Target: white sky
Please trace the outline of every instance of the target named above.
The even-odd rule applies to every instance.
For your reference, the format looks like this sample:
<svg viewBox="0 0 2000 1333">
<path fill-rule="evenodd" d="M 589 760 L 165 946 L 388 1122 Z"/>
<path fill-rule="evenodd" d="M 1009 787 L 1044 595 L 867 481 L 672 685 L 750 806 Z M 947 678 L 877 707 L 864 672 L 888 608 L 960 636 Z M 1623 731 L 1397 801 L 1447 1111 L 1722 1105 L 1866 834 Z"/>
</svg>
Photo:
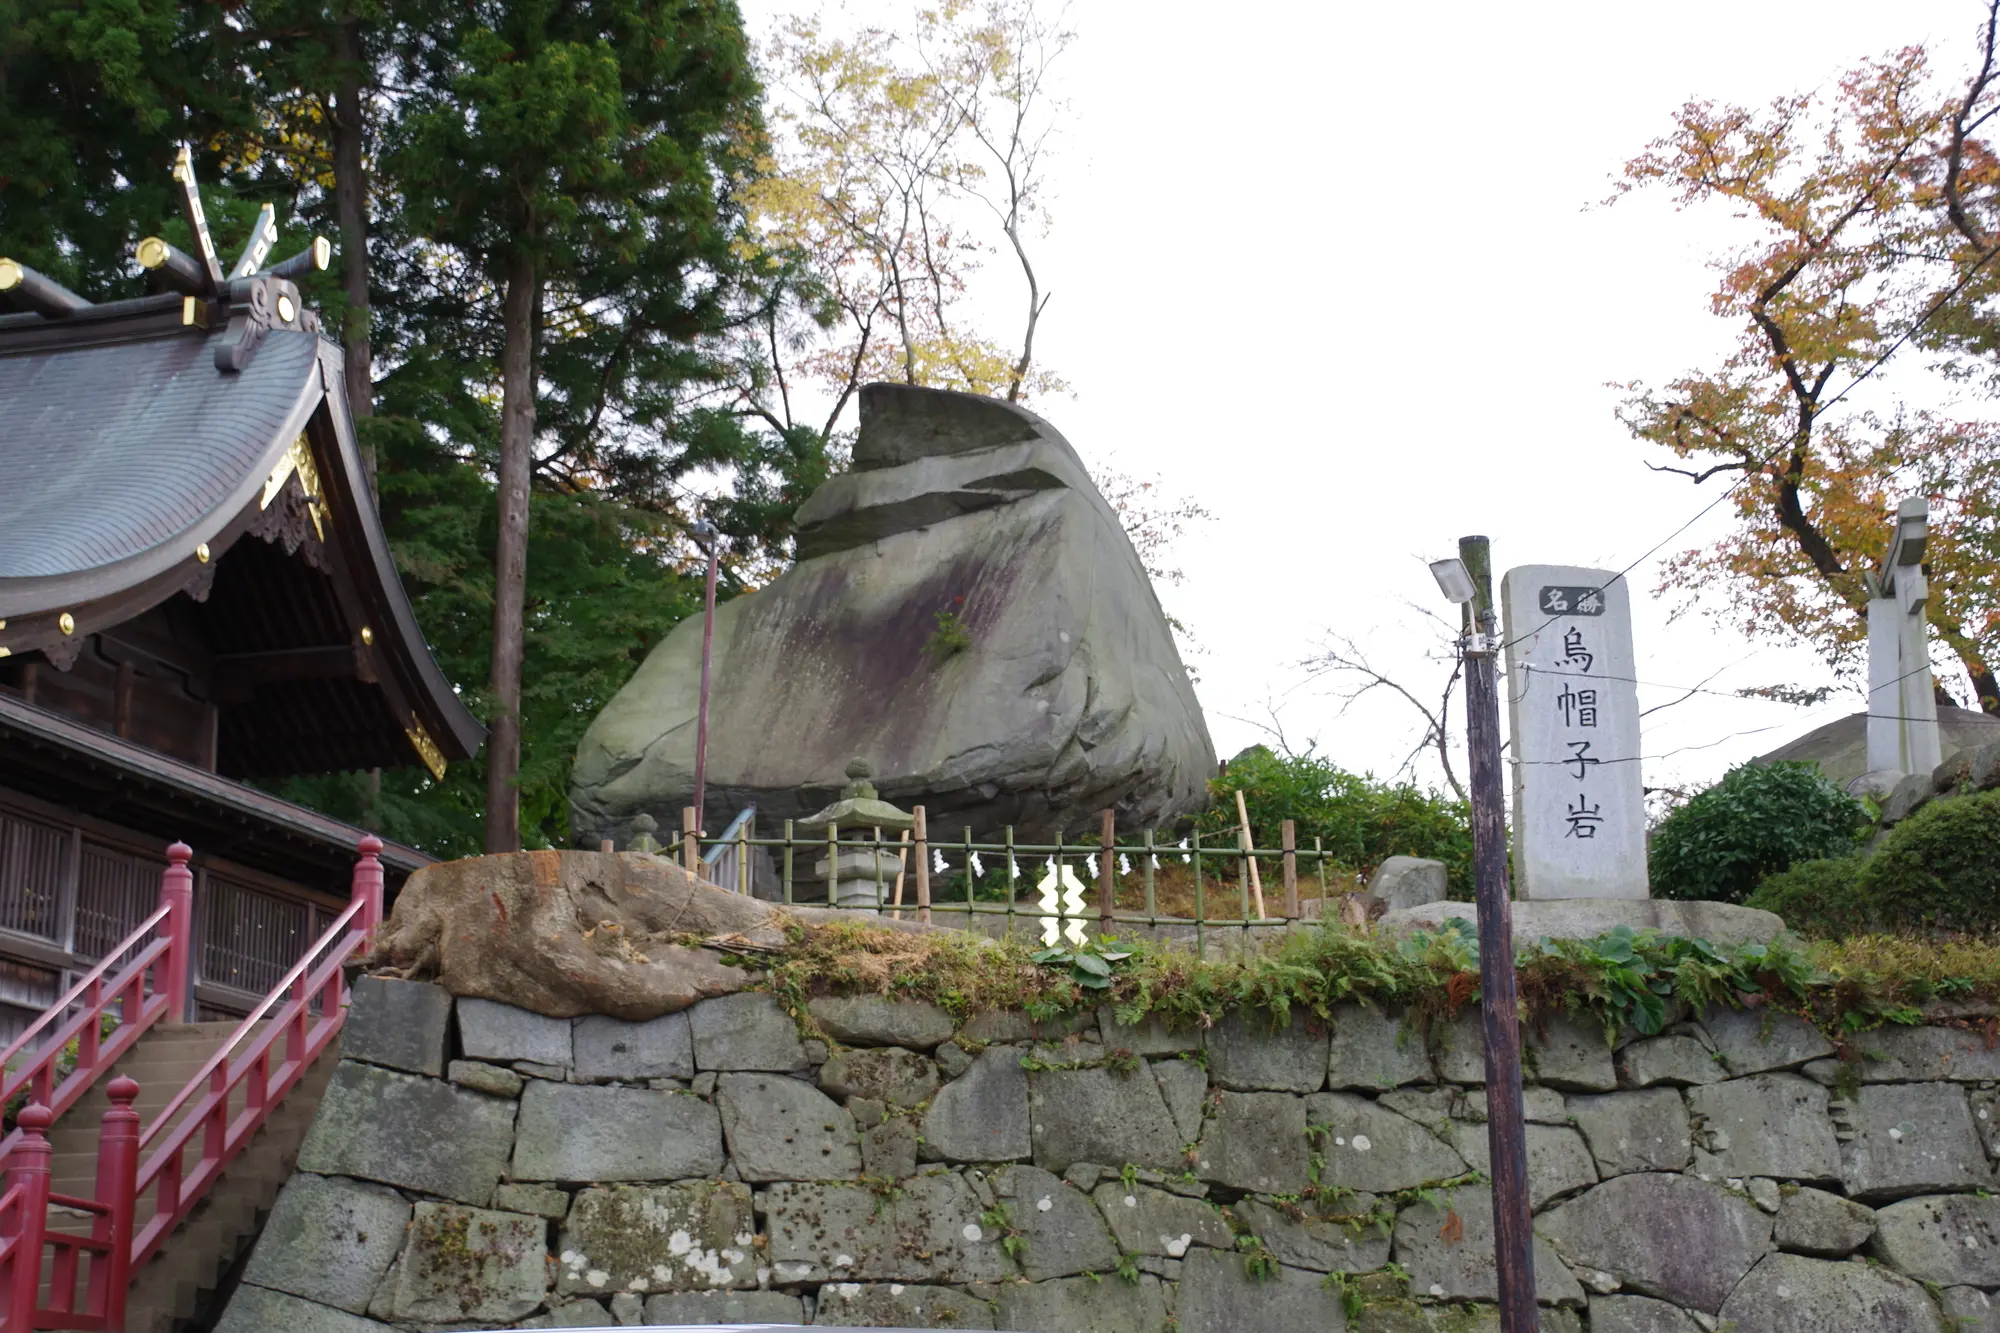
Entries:
<svg viewBox="0 0 2000 1333">
<path fill-rule="evenodd" d="M 1035 254 L 1052 299 L 1037 350 L 1075 394 L 1035 405 L 1084 453 L 1198 498 L 1216 515 L 1176 549 L 1188 581 L 1164 596 L 1207 651 L 1191 658 L 1219 755 L 1264 738 L 1251 723 L 1274 701 L 1287 734 L 1353 769 L 1392 773 L 1421 736 L 1415 713 L 1381 693 L 1347 713 L 1297 667 L 1330 630 L 1352 636 L 1384 667 L 1433 695 L 1446 670 L 1423 660 L 1439 638 L 1405 603 L 1443 607 L 1423 561 L 1453 553 L 1461 533 L 1490 534 L 1497 569 L 1533 562 L 1623 568 L 1721 491 L 1645 470 L 1642 449 L 1614 419 L 1612 381 L 1659 380 L 1717 359 L 1734 330 L 1707 312 L 1708 260 L 1731 236 L 1724 217 L 1675 214 L 1663 195 L 1598 208 L 1617 172 L 1691 96 L 1749 102 L 1825 85 L 1866 56 L 1921 42 L 1951 71 L 1968 56 L 1981 8 L 1972 0 L 1824 1 L 1806 9 L 1759 0 L 1683 0 L 1676 4 L 1196 4 L 1167 0 L 1077 0 L 1070 17 L 1080 38 L 1057 66 L 1070 107 L 1051 174 L 1054 227 Z M 1833 677 L 1811 654 L 1743 636 L 1699 611 L 1669 623 L 1676 604 L 1655 599 L 1657 556 L 1632 572 L 1639 677 L 1666 685 L 1827 684 Z M 1646 719 L 1647 785 L 1702 781 L 1863 704 L 1850 692 L 1815 710 L 1704 695 Z M 1019 276 L 995 257 L 979 295 L 996 335 L 1018 320 Z M 744 0 L 753 33 L 801 5 L 783 0 Z M 1726 504 L 1660 552 L 1662 556 L 1723 531 Z M 852 11 L 900 27 L 903 3 L 859 0 Z M 1644 687 L 1642 707 L 1680 693 Z"/>
</svg>

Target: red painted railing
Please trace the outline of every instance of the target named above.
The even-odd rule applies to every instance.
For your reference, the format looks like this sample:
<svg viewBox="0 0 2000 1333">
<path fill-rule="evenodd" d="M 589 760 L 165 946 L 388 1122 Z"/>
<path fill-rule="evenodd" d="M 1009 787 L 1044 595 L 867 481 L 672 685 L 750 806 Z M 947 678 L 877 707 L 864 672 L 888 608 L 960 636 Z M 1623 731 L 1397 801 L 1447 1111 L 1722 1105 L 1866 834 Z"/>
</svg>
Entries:
<svg viewBox="0 0 2000 1333">
<path fill-rule="evenodd" d="M 139 1086 L 129 1078 L 114 1079 L 107 1090 L 114 1104 L 102 1119 L 95 1200 L 50 1194 L 50 1146 L 45 1135 L 55 1113 L 40 1101 L 23 1110 L 7 1161 L 7 1189 L 0 1196 L 0 1333 L 71 1329 L 120 1333 L 131 1273 L 159 1250 L 313 1063 L 337 1037 L 346 1015 L 345 964 L 365 949 L 383 914 L 382 842 L 372 836 L 362 839 L 348 907 L 143 1132 L 131 1107 Z M 186 994 L 186 952 L 155 940 L 128 967 L 127 974 L 165 960 L 165 978 L 155 992 L 177 998 Z M 47 1213 L 52 1202 L 92 1216 L 90 1236 L 49 1231 Z M 191 896 L 164 904 L 126 947 L 161 922 L 191 922 Z M 136 1040 L 136 1033 L 113 1051 L 114 1041 L 79 1046 L 102 1068 Z M 168 874 L 185 873 L 188 849 L 176 844 Z M 154 1198 L 154 1214 L 137 1227 L 138 1200 Z M 41 1085 L 59 1094 L 76 1076 L 56 1085 L 50 1072 Z M 45 1305 L 38 1296 L 46 1260 L 49 1277 Z M 141 998 L 126 1014 L 142 1013 L 152 999 Z M 79 1278 L 85 1282 L 82 1309 L 75 1304 Z M 56 1013 L 84 992 L 68 995 Z M 88 1083 L 68 1094 L 72 1104 Z M 193 1165 L 186 1158 L 199 1138 Z"/>
<path fill-rule="evenodd" d="M 32 1047 L 35 1053 L 0 1078 L 0 1105 L 9 1105 L 26 1088 L 30 1100 L 60 1118 L 156 1021 L 186 1021 L 192 946 L 193 876 L 187 866 L 193 852 L 183 843 L 170 846 L 157 909 L 0 1054 L 0 1068 L 9 1065 Z M 0 1142 L 0 1161 L 8 1161 L 23 1138 L 18 1128 Z M 74 1067 L 62 1075 L 58 1064 L 72 1040 L 78 1045 Z M 104 1020 L 115 1012 L 119 1023 L 107 1038 L 104 1034 Z"/>
</svg>

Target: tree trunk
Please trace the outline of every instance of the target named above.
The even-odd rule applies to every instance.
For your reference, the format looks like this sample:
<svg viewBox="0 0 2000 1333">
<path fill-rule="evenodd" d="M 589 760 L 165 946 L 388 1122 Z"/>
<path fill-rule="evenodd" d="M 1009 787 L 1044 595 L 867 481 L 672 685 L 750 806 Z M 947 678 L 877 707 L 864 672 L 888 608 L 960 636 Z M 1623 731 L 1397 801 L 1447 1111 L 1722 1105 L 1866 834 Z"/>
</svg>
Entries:
<svg viewBox="0 0 2000 1333">
<path fill-rule="evenodd" d="M 340 73 L 332 128 L 337 222 L 340 236 L 345 312 L 343 320 L 344 381 L 351 412 L 357 418 L 372 416 L 372 359 L 370 343 L 369 262 L 367 252 L 368 189 L 364 153 L 365 115 L 363 106 L 365 69 L 358 18 L 346 17 L 335 25 L 335 54 Z M 360 445 L 371 494 L 375 492 L 376 461 L 373 448 L 364 438 Z"/>
<path fill-rule="evenodd" d="M 538 298 L 536 267 L 533 260 L 522 256 L 509 265 L 505 291 L 501 442 L 498 476 L 499 521 L 496 548 L 490 686 L 494 707 L 487 747 L 488 789 L 485 815 L 484 850 L 489 853 L 519 851 L 520 696 L 523 670 L 525 577 L 532 442 L 535 430 L 535 398 L 533 344 Z"/>
</svg>

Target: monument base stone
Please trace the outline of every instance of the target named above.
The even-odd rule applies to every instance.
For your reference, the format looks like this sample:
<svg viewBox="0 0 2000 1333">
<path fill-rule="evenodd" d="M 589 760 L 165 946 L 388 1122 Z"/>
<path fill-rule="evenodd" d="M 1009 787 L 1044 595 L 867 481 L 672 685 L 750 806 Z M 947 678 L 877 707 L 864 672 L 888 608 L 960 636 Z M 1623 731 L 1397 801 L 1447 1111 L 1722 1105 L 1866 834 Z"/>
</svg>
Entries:
<svg viewBox="0 0 2000 1333">
<path fill-rule="evenodd" d="M 1517 945 L 1543 938 L 1594 938 L 1622 925 L 1690 938 L 1700 938 L 1727 949 L 1743 943 L 1767 943 L 1785 931 L 1785 923 L 1773 912 L 1713 901 L 1576 898 L 1515 901 L 1512 905 L 1513 932 Z M 1477 926 L 1476 905 L 1468 902 L 1440 901 L 1387 912 L 1378 923 L 1384 931 L 1436 928 L 1455 916 Z"/>
</svg>

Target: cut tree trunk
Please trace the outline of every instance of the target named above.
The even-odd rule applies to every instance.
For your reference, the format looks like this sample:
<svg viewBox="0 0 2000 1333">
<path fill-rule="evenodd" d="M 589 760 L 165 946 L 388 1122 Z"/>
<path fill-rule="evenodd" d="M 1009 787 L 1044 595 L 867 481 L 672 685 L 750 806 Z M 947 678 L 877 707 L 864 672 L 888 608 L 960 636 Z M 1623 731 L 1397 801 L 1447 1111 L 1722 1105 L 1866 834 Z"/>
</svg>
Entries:
<svg viewBox="0 0 2000 1333">
<path fill-rule="evenodd" d="M 533 260 L 522 256 L 509 265 L 504 303 L 503 406 L 498 484 L 499 523 L 496 546 L 490 687 L 494 708 L 487 748 L 488 785 L 483 846 L 489 854 L 519 850 L 520 701 L 524 647 L 524 609 L 531 456 L 536 410 L 532 373 L 537 277 Z"/>
</svg>

